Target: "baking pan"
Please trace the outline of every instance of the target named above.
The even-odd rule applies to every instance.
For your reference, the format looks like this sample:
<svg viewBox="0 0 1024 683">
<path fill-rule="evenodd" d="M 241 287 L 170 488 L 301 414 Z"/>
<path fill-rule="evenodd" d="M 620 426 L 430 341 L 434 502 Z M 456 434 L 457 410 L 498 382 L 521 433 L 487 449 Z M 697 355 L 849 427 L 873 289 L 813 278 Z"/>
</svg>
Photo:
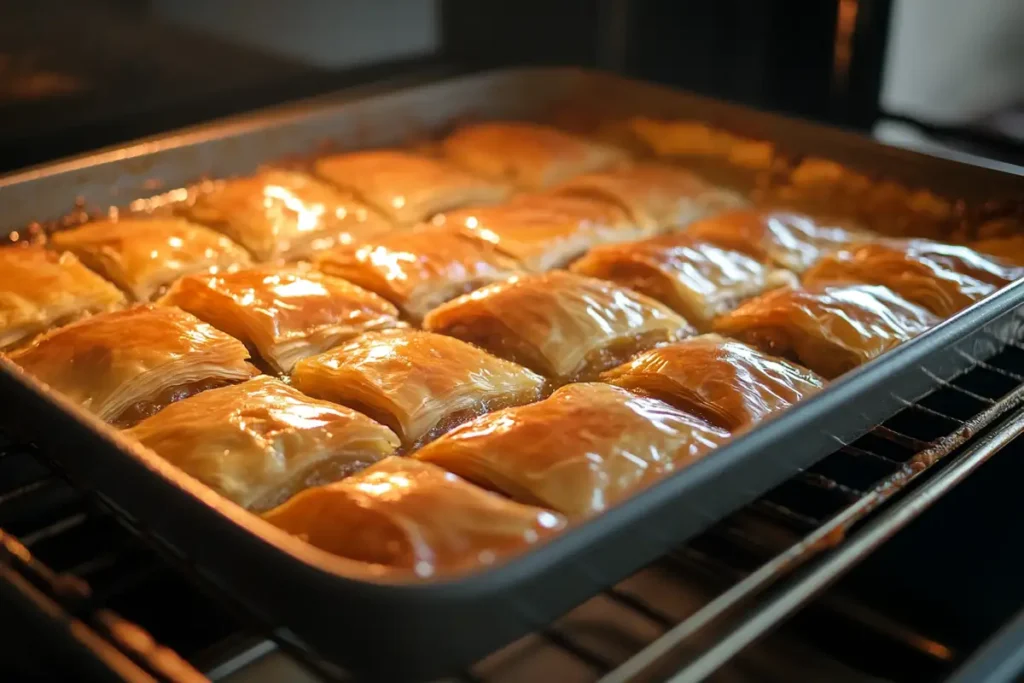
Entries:
<svg viewBox="0 0 1024 683">
<path fill-rule="evenodd" d="M 95 488 L 140 525 L 161 536 L 226 590 L 246 601 L 259 617 L 311 647 L 319 656 L 359 675 L 387 680 L 425 679 L 453 672 L 516 637 L 545 624 L 602 589 L 622 579 L 871 428 L 948 379 L 997 351 L 1024 326 L 1024 282 L 1018 282 L 831 384 L 826 390 L 767 422 L 691 466 L 608 511 L 503 564 L 462 575 L 420 581 L 314 550 L 239 508 L 51 392 L 4 359 L 0 364 L 0 396 L 10 424 L 45 449 L 73 479 Z M 974 202 L 1012 199 L 1022 190 L 1020 177 L 878 145 L 867 138 L 602 74 L 570 69 L 532 69 L 493 72 L 395 90 L 382 86 L 259 113 L 0 178 L 0 218 L 8 232 L 36 220 L 56 219 L 80 205 L 106 208 L 189 183 L 200 177 L 245 173 L 274 158 L 307 154 L 327 140 L 343 148 L 385 145 L 444 130 L 464 118 L 543 119 L 558 107 L 576 104 L 610 118 L 639 114 L 704 120 L 775 144 L 789 153 L 833 159 L 856 170 Z"/>
</svg>

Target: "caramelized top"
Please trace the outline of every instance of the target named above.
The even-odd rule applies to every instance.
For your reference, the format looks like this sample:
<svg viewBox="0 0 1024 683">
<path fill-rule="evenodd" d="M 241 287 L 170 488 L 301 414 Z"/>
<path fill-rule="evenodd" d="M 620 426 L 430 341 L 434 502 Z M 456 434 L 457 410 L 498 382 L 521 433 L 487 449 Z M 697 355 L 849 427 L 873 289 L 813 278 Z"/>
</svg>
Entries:
<svg viewBox="0 0 1024 683">
<path fill-rule="evenodd" d="M 996 257 L 1004 261 L 1020 266 L 1024 266 L 1024 235 L 1011 235 L 1013 236 L 988 238 L 975 241 L 970 246 L 978 252 Z"/>
</svg>

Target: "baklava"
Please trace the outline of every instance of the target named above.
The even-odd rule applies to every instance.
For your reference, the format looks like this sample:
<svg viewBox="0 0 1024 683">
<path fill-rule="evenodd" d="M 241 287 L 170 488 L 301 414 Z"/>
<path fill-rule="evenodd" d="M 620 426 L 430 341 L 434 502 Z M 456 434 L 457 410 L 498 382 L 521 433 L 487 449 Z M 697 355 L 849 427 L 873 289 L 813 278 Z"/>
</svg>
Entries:
<svg viewBox="0 0 1024 683">
<path fill-rule="evenodd" d="M 714 322 L 715 331 L 751 344 L 770 354 L 785 357 L 807 367 L 828 379 L 834 378 L 874 358 L 940 322 L 939 318 L 927 310 L 904 299 L 885 286 L 847 285 L 775 290 L 747 302 Z"/>
<path fill-rule="evenodd" d="M 590 517 L 623 500 L 645 486 L 697 460 L 728 439 L 731 434 L 654 398 L 639 396 L 618 387 L 597 383 L 584 383 L 565 386 L 541 402 L 491 413 L 461 426 L 416 452 L 414 458 L 437 465 L 470 481 L 505 494 L 517 501 L 547 507 L 574 519 Z"/>
<path fill-rule="evenodd" d="M 26 343 L 39 334 L 55 326 L 67 323 L 89 314 L 113 310 L 122 307 L 126 302 L 124 294 L 113 285 L 86 267 L 72 253 L 60 253 L 37 246 L 13 246 L 0 249 L 0 350 L 7 349 Z"/>
<path fill-rule="evenodd" d="M 685 233 L 672 233 L 637 242 L 595 247 L 571 266 L 572 272 L 611 281 L 651 297 L 669 306 L 703 331 L 709 329 L 712 320 L 737 306 L 742 300 L 777 287 L 796 284 L 796 278 L 793 274 L 739 251 L 720 247 Z"/>
<path fill-rule="evenodd" d="M 313 252 L 341 244 L 356 243 L 394 228 L 386 219 L 353 197 L 326 183 L 298 172 L 278 169 L 268 169 L 251 176 L 214 182 L 212 189 L 200 193 L 185 211 L 189 218 L 218 230 L 246 248 L 258 262 L 308 258 Z"/>
<path fill-rule="evenodd" d="M 263 266 L 217 275 L 195 275 L 184 278 L 175 283 L 161 302 L 179 307 L 249 345 L 277 373 L 288 373 L 297 361 L 324 351 L 362 332 L 404 326 L 398 319 L 398 310 L 386 300 L 347 281 L 305 268 L 283 268 Z"/>
<path fill-rule="evenodd" d="M 622 210 L 612 204 L 588 198 L 542 194 L 519 195 L 508 203 L 495 206 L 466 209 L 436 216 L 433 223 L 464 231 L 467 235 L 491 243 L 501 252 L 516 259 L 524 269 L 533 272 L 542 272 L 565 265 L 595 245 L 627 241 L 642 236 L 642 231 Z"/>
<path fill-rule="evenodd" d="M 124 432 L 236 504 L 257 512 L 270 509 L 305 488 L 334 482 L 394 453 L 399 440 L 388 428 L 355 411 L 306 396 L 276 378 L 261 376 L 240 384 L 213 389 L 175 403 Z"/>
<path fill-rule="evenodd" d="M 94 315 L 43 335 L 31 345 L 10 355 L 11 360 L 64 396 L 104 420 L 120 426 L 127 426 L 155 413 L 167 405 L 209 388 L 242 381 L 258 373 L 247 361 L 249 353 L 241 342 L 177 308 L 146 305 L 125 310 Z"/>
<path fill-rule="evenodd" d="M 399 225 L 410 225 L 424 220 L 438 213 L 463 206 L 488 204 L 501 201 L 509 195 L 510 187 L 475 176 L 443 160 L 396 150 L 372 150 L 325 157 L 316 161 L 315 168 L 318 175 L 338 186 L 353 192 L 360 198 Z"/>
<path fill-rule="evenodd" d="M 713 334 L 705 334 L 645 352 L 623 365 L 601 374 L 601 380 L 632 391 L 657 398 L 733 432 L 743 430 L 817 392 L 824 386 L 824 380 L 811 371 L 782 359 L 768 355 L 748 345 Z"/>
<path fill-rule="evenodd" d="M 448 300 L 487 284 L 504 279 L 522 270 L 516 261 L 498 251 L 488 242 L 471 238 L 445 226 L 426 225 L 419 228 L 383 236 L 358 247 L 341 247 L 319 254 L 314 261 L 320 271 L 346 279 L 387 299 L 414 321 L 418 321 L 432 308 Z"/>
<path fill-rule="evenodd" d="M 457 337 L 531 369 L 558 382 L 586 378 L 620 363 L 631 355 L 659 344 L 690 336 L 694 331 L 687 321 L 659 302 L 614 284 L 562 271 L 553 271 L 545 274 L 517 276 L 456 299 L 432 311 L 424 320 L 425 329 Z"/>
<path fill-rule="evenodd" d="M 138 302 L 147 302 L 175 279 L 184 275 L 201 272 L 214 273 L 249 264 L 250 259 L 246 251 L 226 237 L 208 228 L 176 218 L 154 218 L 94 221 L 73 229 L 54 233 L 51 239 L 53 247 L 75 253 L 84 264 L 108 278 Z"/>
<path fill-rule="evenodd" d="M 309 395 L 350 406 L 391 427 L 408 447 L 416 446 L 483 412 L 539 399 L 545 383 L 543 378 L 518 365 L 491 355 L 457 339 L 416 330 L 393 330 L 364 334 L 328 352 L 299 362 L 292 375 L 293 385 Z"/>
<path fill-rule="evenodd" d="M 1019 266 L 1024 266 L 1024 235 L 1013 235 L 1011 236 L 986 238 L 971 242 L 970 247 L 981 253 L 996 257 Z"/>
<path fill-rule="evenodd" d="M 424 578 L 489 565 L 510 555 L 521 552 L 566 526 L 563 516 L 537 507 L 519 504 L 479 488 L 431 464 L 393 456 L 339 482 L 306 490 L 263 516 L 267 521 L 320 549 L 342 557 L 409 572 Z"/>
<path fill-rule="evenodd" d="M 532 190 L 549 188 L 573 176 L 608 168 L 626 160 L 626 154 L 618 149 L 579 137 L 548 126 L 523 122 L 491 122 L 462 126 L 442 142 L 443 152 L 456 163 L 487 178 Z"/>
</svg>

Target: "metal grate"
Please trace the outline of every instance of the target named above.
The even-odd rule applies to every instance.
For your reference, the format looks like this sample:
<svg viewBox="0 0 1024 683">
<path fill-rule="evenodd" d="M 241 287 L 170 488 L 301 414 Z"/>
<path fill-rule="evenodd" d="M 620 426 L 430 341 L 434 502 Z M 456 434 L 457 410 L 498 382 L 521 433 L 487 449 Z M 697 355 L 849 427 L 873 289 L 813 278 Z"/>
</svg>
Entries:
<svg viewBox="0 0 1024 683">
<path fill-rule="evenodd" d="M 701 680 L 792 613 L 1019 432 L 1021 416 L 1004 417 L 1024 400 L 1024 347 L 1013 344 L 954 379 L 876 428 L 725 520 L 685 546 L 617 586 L 588 601 L 548 627 L 493 654 L 460 677 L 467 681 L 531 680 L 558 670 L 560 680 L 617 682 L 673 673 L 673 681 Z M 31 551 L 32 561 L 23 561 L 9 547 L 0 564 L 28 577 L 70 613 L 159 680 L 186 680 L 187 668 L 159 666 L 120 637 L 114 613 L 145 628 L 157 642 L 181 656 L 211 679 L 219 680 L 279 649 L 316 679 L 342 678 L 289 638 L 258 619 L 194 568 L 96 496 L 74 489 L 32 448 L 0 440 L 0 527 Z M 875 636 L 912 653 L 920 665 L 946 671 L 961 654 L 853 604 L 827 605 L 847 619 L 870 627 Z"/>
</svg>

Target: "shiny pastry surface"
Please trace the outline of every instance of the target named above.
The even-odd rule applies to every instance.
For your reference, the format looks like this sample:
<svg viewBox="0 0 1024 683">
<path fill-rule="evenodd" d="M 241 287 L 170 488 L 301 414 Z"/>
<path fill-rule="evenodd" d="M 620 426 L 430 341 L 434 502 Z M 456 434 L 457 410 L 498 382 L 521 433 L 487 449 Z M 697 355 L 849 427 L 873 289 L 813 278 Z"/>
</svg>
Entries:
<svg viewBox="0 0 1024 683">
<path fill-rule="evenodd" d="M 983 254 L 989 255 L 1019 266 L 1024 266 L 1024 235 L 1013 235 L 1011 236 L 986 238 L 971 242 L 970 247 Z"/>
<path fill-rule="evenodd" d="M 797 273 L 803 272 L 826 253 L 846 245 L 871 239 L 871 234 L 856 229 L 820 224 L 810 217 L 799 214 L 780 211 L 762 211 L 750 209 L 730 211 L 696 221 L 686 228 L 687 233 L 697 238 L 748 254 L 760 260 L 767 261 Z"/>
<path fill-rule="evenodd" d="M 1024 275 L 1024 270 L 967 248 L 922 240 L 890 241 L 860 244 L 843 249 L 825 257 L 803 275 L 805 285 L 851 282 L 884 285 L 906 299 L 928 309 L 939 316 L 948 317 Z"/>
<path fill-rule="evenodd" d="M 734 432 L 744 429 L 812 395 L 824 387 L 824 380 L 811 371 L 779 358 L 768 355 L 750 346 L 712 334 L 706 334 L 647 351 L 623 365 L 603 373 L 601 380 L 629 390 L 658 398 L 686 411 L 700 416 L 711 423 Z"/>
<path fill-rule="evenodd" d="M 86 265 L 105 276 L 131 295 L 135 301 L 148 302 L 164 287 L 180 276 L 199 272 L 214 273 L 249 264 L 250 259 L 247 251 L 216 231 L 181 219 L 167 218 L 153 218 L 140 220 L 94 221 L 73 229 L 54 233 L 51 238 L 54 247 L 75 253 Z"/>
<path fill-rule="evenodd" d="M 37 246 L 13 246 L 0 249 L 0 350 L 22 344 L 53 326 L 69 322 L 83 315 L 112 310 L 123 306 L 126 302 L 124 294 L 113 285 L 86 267 L 72 253 L 60 253 Z"/>
<path fill-rule="evenodd" d="M 669 306 L 700 329 L 708 330 L 713 319 L 737 306 L 741 300 L 780 286 L 797 284 L 794 275 L 739 251 L 720 247 L 683 232 L 667 234 L 637 242 L 595 247 L 570 267 L 572 272 L 611 281 L 651 297 Z"/>
<path fill-rule="evenodd" d="M 184 278 L 175 283 L 161 302 L 179 307 L 255 348 L 275 372 L 286 373 L 301 359 L 322 352 L 364 331 L 404 326 L 398 319 L 398 310 L 386 300 L 347 281 L 306 268 L 283 268 L 263 266 L 220 275 L 197 275 Z"/>
<path fill-rule="evenodd" d="M 440 212 L 468 205 L 481 205 L 501 201 L 509 195 L 510 187 L 471 174 L 448 162 L 398 150 L 373 150 L 331 156 L 319 159 L 315 162 L 316 173 L 339 187 L 350 190 L 396 223 L 408 225 L 422 221 Z"/>
<path fill-rule="evenodd" d="M 689 465 L 729 438 L 729 433 L 656 399 L 640 396 L 620 388 L 597 382 L 567 385 L 544 401 L 487 414 L 459 427 L 415 453 L 414 458 L 437 465 L 485 487 L 497 490 L 520 502 L 552 508 L 573 519 L 586 518 L 604 510 L 668 474 Z"/>
<path fill-rule="evenodd" d="M 330 351 L 299 362 L 292 375 L 293 385 L 307 394 L 353 407 L 390 426 L 408 447 L 418 445 L 462 422 L 484 412 L 539 399 L 544 386 L 544 379 L 520 366 L 493 356 L 455 338 L 414 330 L 394 330 L 362 335 Z"/>
<path fill-rule="evenodd" d="M 701 217 L 745 205 L 746 201 L 736 193 L 714 186 L 689 170 L 664 164 L 650 163 L 640 163 L 620 168 L 577 176 L 559 185 L 555 191 L 561 194 L 589 197 L 615 203 L 627 211 L 632 219 L 650 235 L 675 227 L 684 226 Z"/>
<path fill-rule="evenodd" d="M 445 226 L 426 225 L 412 230 L 398 232 L 375 239 L 357 247 L 342 247 L 318 254 L 314 262 L 321 271 L 346 279 L 389 300 L 414 320 L 419 320 L 432 308 L 450 299 L 489 283 L 504 279 L 522 270 L 515 260 L 499 252 L 489 243 L 468 237 Z"/>
<path fill-rule="evenodd" d="M 33 344 L 10 355 L 11 360 L 52 388 L 104 420 L 123 426 L 147 417 L 169 404 L 209 387 L 243 381 L 257 372 L 247 361 L 250 355 L 242 343 L 183 311 L 172 307 L 144 305 L 121 311 L 98 314 L 40 336 Z"/>
<path fill-rule="evenodd" d="M 772 291 L 749 301 L 714 322 L 715 331 L 751 344 L 771 354 L 790 358 L 830 380 L 872 359 L 940 322 L 939 318 L 927 310 L 904 299 L 885 287 L 864 285 L 838 285 L 794 289 L 786 288 Z"/>
<path fill-rule="evenodd" d="M 409 458 L 391 457 L 335 484 L 308 489 L 263 516 L 269 522 L 319 548 L 339 556 L 408 571 L 424 578 L 488 565 L 524 550 L 563 528 L 567 522 L 561 515 L 536 507 L 516 503 L 479 488 L 438 467 Z"/>
<path fill-rule="evenodd" d="M 493 244 L 498 250 L 515 259 L 528 271 L 541 272 L 565 265 L 595 245 L 630 240 L 641 236 L 641 229 L 629 219 L 623 210 L 610 203 L 588 198 L 547 194 L 525 194 L 500 205 L 465 209 L 440 215 L 434 218 L 434 224 L 461 230 L 470 236 Z"/>
<path fill-rule="evenodd" d="M 528 189 L 542 189 L 551 187 L 575 175 L 600 170 L 624 161 L 626 157 L 622 151 L 543 125 L 524 122 L 491 122 L 462 126 L 443 141 L 443 152 L 456 163 L 483 176 Z"/>
<path fill-rule="evenodd" d="M 217 181 L 211 191 L 200 194 L 186 212 L 190 218 L 220 231 L 249 250 L 257 261 L 290 260 L 308 257 L 314 252 L 340 244 L 351 244 L 394 229 L 388 221 L 365 205 L 337 188 L 301 173 L 270 168 L 248 177 Z"/>
<path fill-rule="evenodd" d="M 269 510 L 304 488 L 330 483 L 394 453 L 399 439 L 386 427 L 355 411 L 306 396 L 276 378 L 261 376 L 239 384 L 209 390 L 173 404 L 125 432 L 173 464 L 237 504 L 254 511 Z"/>
<path fill-rule="evenodd" d="M 424 320 L 424 329 L 460 338 L 558 381 L 586 377 L 620 363 L 633 354 L 659 344 L 692 335 L 694 328 L 669 308 L 645 296 L 611 283 L 562 271 L 518 276 L 453 300 L 429 313 Z"/>
</svg>

